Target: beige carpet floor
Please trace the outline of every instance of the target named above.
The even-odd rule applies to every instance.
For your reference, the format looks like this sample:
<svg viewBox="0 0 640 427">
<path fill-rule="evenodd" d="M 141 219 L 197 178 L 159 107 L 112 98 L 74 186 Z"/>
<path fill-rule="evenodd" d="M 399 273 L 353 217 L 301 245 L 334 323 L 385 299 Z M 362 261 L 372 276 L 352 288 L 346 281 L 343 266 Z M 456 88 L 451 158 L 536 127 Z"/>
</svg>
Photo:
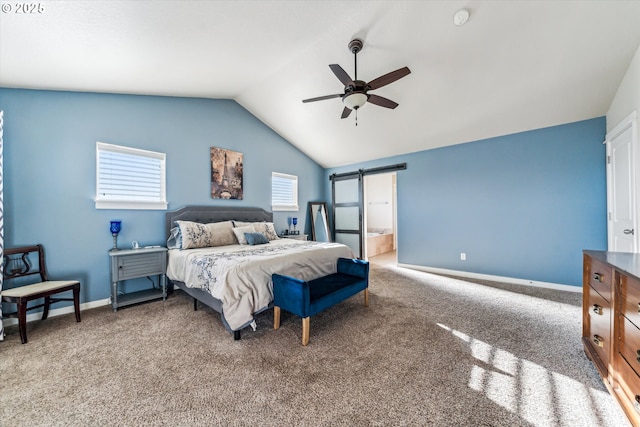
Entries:
<svg viewBox="0 0 640 427">
<path fill-rule="evenodd" d="M 629 424 L 581 349 L 581 296 L 577 293 L 487 283 L 483 284 L 388 266 L 377 266 L 371 270 L 370 307 L 365 308 L 360 294 L 312 318 L 309 346 L 301 346 L 301 319 L 283 312 L 281 329 L 272 330 L 272 309 L 258 316 L 258 330 L 244 332 L 241 341 L 234 342 L 215 312 L 203 308 L 194 313 L 191 300 L 178 290 L 165 300 L 124 308 L 115 313 L 107 306 L 82 312 L 82 323 L 67 315 L 29 323 L 29 343 L 21 346 L 16 326 L 7 327 L 8 336 L 0 345 L 0 426 L 515 426 L 624 426 Z"/>
</svg>

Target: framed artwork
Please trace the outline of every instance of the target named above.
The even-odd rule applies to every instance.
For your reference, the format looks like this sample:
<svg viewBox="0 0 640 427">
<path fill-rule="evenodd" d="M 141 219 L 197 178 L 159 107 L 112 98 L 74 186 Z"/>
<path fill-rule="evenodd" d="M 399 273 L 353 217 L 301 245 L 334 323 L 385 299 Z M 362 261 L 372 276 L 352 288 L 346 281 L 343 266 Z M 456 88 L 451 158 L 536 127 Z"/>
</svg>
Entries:
<svg viewBox="0 0 640 427">
<path fill-rule="evenodd" d="M 217 147 L 210 147 L 211 178 L 211 197 L 215 199 L 232 199 L 243 200 L 243 154 L 239 152 L 229 150 Z"/>
</svg>

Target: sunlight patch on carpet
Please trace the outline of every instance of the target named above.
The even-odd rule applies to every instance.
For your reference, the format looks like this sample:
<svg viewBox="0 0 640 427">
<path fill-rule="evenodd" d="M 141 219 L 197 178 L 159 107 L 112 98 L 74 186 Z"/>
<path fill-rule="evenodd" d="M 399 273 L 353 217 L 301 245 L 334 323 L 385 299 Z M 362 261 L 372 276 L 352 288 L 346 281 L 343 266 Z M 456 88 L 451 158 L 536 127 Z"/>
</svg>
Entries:
<svg viewBox="0 0 640 427">
<path fill-rule="evenodd" d="M 549 425 L 550 420 L 556 425 L 569 425 L 571 421 L 586 415 L 593 419 L 602 419 L 599 409 L 595 403 L 600 399 L 608 397 L 608 392 L 589 388 L 583 384 L 565 375 L 550 371 L 538 364 L 528 360 L 522 359 L 511 353 L 474 338 L 463 332 L 451 328 L 438 322 L 439 327 L 447 331 L 467 344 L 473 357 L 479 361 L 470 371 L 468 384 L 469 388 L 481 393 L 496 404 L 513 413 L 535 426 Z M 607 425 L 605 418 L 602 425 Z"/>
</svg>

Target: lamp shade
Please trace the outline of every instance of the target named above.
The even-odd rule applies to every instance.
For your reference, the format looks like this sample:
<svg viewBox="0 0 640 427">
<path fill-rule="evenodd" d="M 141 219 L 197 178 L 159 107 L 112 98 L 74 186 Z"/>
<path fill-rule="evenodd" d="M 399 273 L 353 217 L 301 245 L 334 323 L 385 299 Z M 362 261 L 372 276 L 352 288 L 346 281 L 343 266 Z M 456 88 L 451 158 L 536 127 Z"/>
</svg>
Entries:
<svg viewBox="0 0 640 427">
<path fill-rule="evenodd" d="M 364 105 L 368 98 L 366 94 L 357 92 L 348 95 L 342 99 L 345 106 L 351 109 L 357 109 Z"/>
</svg>

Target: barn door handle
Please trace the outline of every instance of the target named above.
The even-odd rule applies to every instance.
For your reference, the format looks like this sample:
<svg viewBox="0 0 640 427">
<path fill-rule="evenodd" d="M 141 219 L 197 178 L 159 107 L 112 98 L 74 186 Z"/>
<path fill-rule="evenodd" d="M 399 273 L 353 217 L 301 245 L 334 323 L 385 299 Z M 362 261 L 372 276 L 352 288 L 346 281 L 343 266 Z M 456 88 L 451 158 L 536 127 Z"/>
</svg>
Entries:
<svg viewBox="0 0 640 427">
<path fill-rule="evenodd" d="M 623 233 L 627 235 L 634 235 L 634 229 L 627 229 L 623 230 Z"/>
</svg>

